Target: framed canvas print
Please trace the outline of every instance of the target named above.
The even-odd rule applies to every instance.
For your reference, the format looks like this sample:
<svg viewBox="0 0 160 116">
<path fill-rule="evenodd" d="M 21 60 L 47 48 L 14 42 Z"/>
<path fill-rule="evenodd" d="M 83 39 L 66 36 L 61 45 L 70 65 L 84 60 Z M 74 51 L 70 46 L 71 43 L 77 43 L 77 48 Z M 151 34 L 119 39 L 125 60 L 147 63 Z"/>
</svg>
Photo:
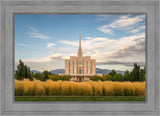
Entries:
<svg viewBox="0 0 160 116">
<path fill-rule="evenodd" d="M 110 1 L 109 0 L 97 1 L 92 0 L 86 1 L 66 1 L 49 0 L 45 1 L 41 0 L 32 1 L 28 0 L 3 0 L 1 3 L 1 33 L 1 73 L 1 115 L 136 115 L 159 115 L 159 65 L 159 32 L 159 1 L 152 1 L 142 0 L 138 2 L 130 0 Z"/>
</svg>

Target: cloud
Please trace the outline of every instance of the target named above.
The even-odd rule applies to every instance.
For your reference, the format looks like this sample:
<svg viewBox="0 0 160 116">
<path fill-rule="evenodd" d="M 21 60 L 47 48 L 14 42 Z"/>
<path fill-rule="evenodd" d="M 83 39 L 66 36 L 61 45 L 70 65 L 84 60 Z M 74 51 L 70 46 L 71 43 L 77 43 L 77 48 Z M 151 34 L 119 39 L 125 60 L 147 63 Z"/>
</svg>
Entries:
<svg viewBox="0 0 160 116">
<path fill-rule="evenodd" d="M 130 66 L 134 66 L 134 62 L 124 62 L 113 61 L 109 61 L 107 62 L 97 62 L 96 65 L 121 65 Z M 145 65 L 145 62 L 135 62 L 136 63 L 142 67 L 146 66 Z"/>
<path fill-rule="evenodd" d="M 43 63 L 50 62 L 52 60 L 48 57 L 44 57 L 46 58 L 36 59 L 24 59 L 23 61 L 27 63 L 30 63 L 28 62 L 33 63 L 35 63 L 33 62 L 38 63 Z"/>
<path fill-rule="evenodd" d="M 116 20 L 109 25 L 109 27 L 114 28 L 119 28 L 128 27 L 134 25 L 139 22 L 140 22 L 144 20 L 144 16 L 146 15 L 139 15 L 135 17 L 129 17 L 129 15 L 127 16 L 122 16 L 117 20 Z"/>
<path fill-rule="evenodd" d="M 86 37 L 87 40 L 88 38 L 88 40 L 93 38 L 90 37 Z"/>
<path fill-rule="evenodd" d="M 51 37 L 47 35 L 40 33 L 30 32 L 29 34 L 31 38 L 46 39 L 50 39 Z"/>
<path fill-rule="evenodd" d="M 53 43 L 48 43 L 47 46 L 48 50 L 49 48 L 53 48 L 54 45 L 55 47 L 55 44 Z"/>
<path fill-rule="evenodd" d="M 97 28 L 97 30 L 98 30 L 108 34 L 113 35 L 113 31 L 110 29 L 109 29 L 108 25 L 103 25 Z"/>
<path fill-rule="evenodd" d="M 131 45 L 124 47 L 119 48 L 116 52 L 112 53 L 111 57 L 114 58 L 120 58 L 128 56 L 132 57 L 130 56 L 134 57 L 135 55 L 144 54 L 145 56 L 145 38 L 142 39 L 144 40 L 141 40 L 137 41 L 137 43 L 133 45 Z"/>
<path fill-rule="evenodd" d="M 39 59 L 25 59 L 22 61 L 27 62 L 31 62 L 34 63 L 32 62 L 40 63 L 44 63 L 49 62 L 54 59 L 58 59 L 61 60 L 66 58 L 64 54 L 52 54 L 54 55 L 50 55 L 50 56 Z"/>
<path fill-rule="evenodd" d="M 144 21 L 145 17 L 145 15 L 139 15 L 134 17 L 130 17 L 130 15 L 125 15 L 120 17 L 118 18 L 120 19 L 117 19 L 110 23 L 110 24 L 100 26 L 96 29 L 98 30 L 108 34 L 113 35 L 114 33 L 113 34 L 113 29 L 126 30 L 128 33 L 128 31 L 130 32 L 134 32 L 132 33 L 137 32 L 138 32 L 144 28 L 144 26 L 136 28 L 136 24 L 141 23 L 139 22 Z M 131 30 L 132 29 L 134 30 Z"/>
<path fill-rule="evenodd" d="M 39 59 L 23 59 L 21 60 L 25 63 L 23 64 L 27 64 L 31 69 L 32 70 L 34 70 L 43 71 L 47 69 L 47 70 L 51 70 L 64 68 L 65 60 L 63 59 L 67 58 L 62 54 L 52 54 L 54 55 L 50 55 L 50 56 Z M 18 63 L 19 65 L 19 61 L 16 61 L 15 64 L 15 68 L 16 70 Z"/>
<path fill-rule="evenodd" d="M 141 26 L 140 26 L 135 29 L 134 29 L 128 32 L 135 33 L 136 33 L 144 29 L 145 29 L 145 25 Z"/>
<path fill-rule="evenodd" d="M 63 41 L 59 41 L 59 43 L 67 44 L 70 45 L 74 46 L 78 46 L 78 42 L 73 41 L 61 40 Z"/>
<path fill-rule="evenodd" d="M 123 37 L 116 40 L 114 39 L 98 37 L 95 38 L 89 37 L 91 39 L 83 40 L 82 41 L 82 48 L 84 55 L 89 55 L 93 58 L 96 59 L 97 62 L 102 61 L 112 61 L 113 59 L 117 61 L 123 60 L 121 61 L 129 60 L 133 62 L 140 61 L 138 60 L 144 61 L 145 53 L 145 33 L 141 33 L 135 35 Z M 69 48 L 74 48 L 78 50 L 78 46 L 78 42 L 74 41 L 66 41 L 62 44 L 70 45 Z M 71 52 L 66 56 L 66 53 L 65 55 L 66 57 L 72 54 L 77 53 L 74 51 Z M 76 42 L 77 44 L 75 44 Z"/>
<path fill-rule="evenodd" d="M 64 54 L 55 54 L 48 57 L 51 59 L 65 59 L 66 58 Z"/>
<path fill-rule="evenodd" d="M 38 32 L 39 31 L 35 28 L 31 26 L 25 25 L 25 27 L 26 27 L 30 30 L 34 32 Z"/>
<path fill-rule="evenodd" d="M 90 39 L 82 39 L 82 49 L 84 56 L 91 56 L 91 58 L 96 59 L 97 65 L 98 67 L 102 67 L 102 66 L 107 68 L 112 67 L 113 69 L 120 68 L 128 66 L 127 67 L 127 68 L 133 66 L 133 63 L 136 62 L 144 66 L 145 62 L 145 33 L 139 33 L 141 34 L 137 34 L 130 36 L 123 37 L 118 39 L 114 39 L 101 37 L 97 37 L 93 38 L 94 37 L 87 37 Z M 36 66 L 36 68 L 41 70 L 45 68 L 44 66 L 45 66 L 49 69 L 58 68 L 64 68 L 64 59 L 77 55 L 78 47 L 78 41 L 68 40 L 61 40 L 63 41 L 59 41 L 61 47 L 56 47 L 50 51 L 52 51 L 52 52 L 50 56 L 44 58 L 31 60 L 33 59 L 27 60 L 25 58 L 24 62 L 28 64 L 33 70 Z M 54 46 L 54 43 L 47 44 L 49 48 Z M 115 66 L 120 65 L 120 67 Z"/>
<path fill-rule="evenodd" d="M 45 34 L 39 32 L 38 29 L 35 28 L 31 26 L 26 25 L 25 27 L 26 27 L 30 30 L 28 34 L 29 34 L 31 38 L 45 39 L 51 39 L 51 37 Z"/>
</svg>

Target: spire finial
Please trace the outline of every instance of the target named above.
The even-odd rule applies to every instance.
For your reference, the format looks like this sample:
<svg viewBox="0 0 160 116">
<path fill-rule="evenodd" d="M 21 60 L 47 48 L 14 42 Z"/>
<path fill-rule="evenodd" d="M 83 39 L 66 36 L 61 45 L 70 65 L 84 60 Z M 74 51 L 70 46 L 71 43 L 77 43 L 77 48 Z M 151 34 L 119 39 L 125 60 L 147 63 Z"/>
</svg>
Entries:
<svg viewBox="0 0 160 116">
<path fill-rule="evenodd" d="M 78 57 L 83 57 L 83 54 L 81 46 L 81 34 L 80 32 L 79 39 L 79 48 L 78 53 Z"/>
<path fill-rule="evenodd" d="M 80 37 L 79 40 L 79 49 L 81 49 L 81 32 L 79 36 Z"/>
</svg>

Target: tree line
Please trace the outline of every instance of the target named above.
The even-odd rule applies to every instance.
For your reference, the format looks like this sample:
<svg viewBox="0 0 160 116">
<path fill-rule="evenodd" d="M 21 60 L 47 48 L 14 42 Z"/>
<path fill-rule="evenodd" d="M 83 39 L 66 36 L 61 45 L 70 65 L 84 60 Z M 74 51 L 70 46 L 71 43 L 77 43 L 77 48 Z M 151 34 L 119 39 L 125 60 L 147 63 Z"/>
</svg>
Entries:
<svg viewBox="0 0 160 116">
<path fill-rule="evenodd" d="M 126 73 L 123 75 L 119 73 L 115 73 L 117 72 L 114 70 L 113 70 L 109 73 L 107 75 L 101 76 L 95 76 L 97 75 L 90 77 L 91 80 L 96 81 L 100 80 L 103 81 L 133 81 L 131 82 L 136 81 L 145 81 L 145 68 L 143 69 L 141 69 L 139 65 L 136 63 L 134 63 L 134 69 L 133 67 L 132 71 L 129 72 L 128 70 L 124 72 Z"/>
<path fill-rule="evenodd" d="M 25 66 L 24 63 L 20 60 L 19 59 L 19 64 L 17 66 L 17 70 L 15 72 L 15 79 L 19 80 L 23 80 L 24 78 L 28 79 L 32 81 L 34 79 L 40 80 L 41 81 L 45 81 L 49 79 L 53 80 L 54 81 L 62 80 L 63 81 L 69 81 L 71 77 L 72 76 L 64 75 L 57 75 L 53 74 L 49 71 L 46 70 L 41 73 L 34 73 L 30 71 L 30 66 L 29 68 L 26 64 Z M 139 65 L 136 63 L 134 63 L 134 68 L 129 73 L 128 69 L 123 76 L 122 74 L 115 72 L 117 71 L 113 70 L 109 73 L 103 76 L 95 76 L 97 75 L 90 77 L 90 80 L 97 81 L 99 80 L 104 81 L 133 81 L 131 82 L 136 81 L 145 81 L 145 68 L 143 69 L 141 69 Z"/>
</svg>

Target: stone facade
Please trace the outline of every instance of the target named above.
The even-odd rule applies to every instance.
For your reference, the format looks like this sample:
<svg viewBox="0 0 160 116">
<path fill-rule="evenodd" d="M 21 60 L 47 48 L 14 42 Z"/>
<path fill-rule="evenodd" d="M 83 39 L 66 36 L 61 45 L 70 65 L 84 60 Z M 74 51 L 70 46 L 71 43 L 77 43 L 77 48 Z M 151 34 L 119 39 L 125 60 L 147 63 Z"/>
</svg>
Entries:
<svg viewBox="0 0 160 116">
<path fill-rule="evenodd" d="M 84 81 L 88 81 L 90 80 L 90 76 L 97 75 L 102 75 L 100 74 L 96 74 L 95 70 L 96 68 L 95 69 L 96 65 L 96 61 L 95 59 L 91 59 L 91 57 L 89 56 L 83 56 L 83 54 L 81 46 L 81 34 L 80 36 L 79 45 L 79 49 L 77 55 L 78 56 L 70 56 L 70 59 L 65 59 L 65 75 L 70 75 L 71 77 L 70 81 L 79 81 L 77 82 Z"/>
</svg>

